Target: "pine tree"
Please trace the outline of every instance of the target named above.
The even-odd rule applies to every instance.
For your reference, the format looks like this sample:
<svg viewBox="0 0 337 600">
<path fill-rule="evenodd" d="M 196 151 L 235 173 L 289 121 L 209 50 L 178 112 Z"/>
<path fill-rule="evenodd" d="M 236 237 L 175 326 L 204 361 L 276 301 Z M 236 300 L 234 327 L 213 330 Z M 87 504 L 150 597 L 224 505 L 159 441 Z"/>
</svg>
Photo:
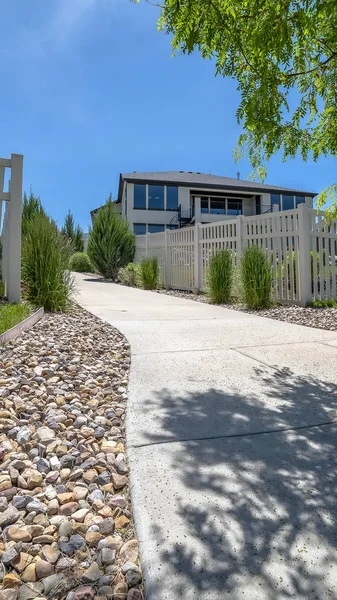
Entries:
<svg viewBox="0 0 337 600">
<path fill-rule="evenodd" d="M 74 218 L 70 210 L 67 214 L 61 231 L 64 236 L 71 240 L 74 250 L 74 252 L 83 252 L 84 248 L 83 235 L 83 231 L 79 225 L 75 226 Z"/>
</svg>

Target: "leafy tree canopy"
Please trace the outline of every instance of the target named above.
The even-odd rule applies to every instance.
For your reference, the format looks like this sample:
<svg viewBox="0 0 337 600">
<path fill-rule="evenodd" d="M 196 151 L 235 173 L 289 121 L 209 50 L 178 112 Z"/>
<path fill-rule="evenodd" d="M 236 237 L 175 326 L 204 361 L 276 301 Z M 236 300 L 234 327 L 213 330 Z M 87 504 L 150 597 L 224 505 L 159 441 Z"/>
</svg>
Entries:
<svg viewBox="0 0 337 600">
<path fill-rule="evenodd" d="M 262 180 L 266 174 L 266 162 L 277 152 L 282 150 L 284 160 L 295 155 L 299 152 L 304 160 L 330 155 L 337 156 L 337 0 L 162 0 L 159 29 L 173 36 L 173 49 L 187 54 L 199 49 L 204 58 L 211 58 L 216 60 L 216 73 L 233 78 L 237 81 L 241 98 L 236 117 L 243 126 L 236 151 L 236 159 L 247 153 L 255 173 Z M 336 198 L 337 186 L 332 186 L 328 192 Z M 321 196 L 321 203 L 328 199 L 326 193 Z"/>
</svg>

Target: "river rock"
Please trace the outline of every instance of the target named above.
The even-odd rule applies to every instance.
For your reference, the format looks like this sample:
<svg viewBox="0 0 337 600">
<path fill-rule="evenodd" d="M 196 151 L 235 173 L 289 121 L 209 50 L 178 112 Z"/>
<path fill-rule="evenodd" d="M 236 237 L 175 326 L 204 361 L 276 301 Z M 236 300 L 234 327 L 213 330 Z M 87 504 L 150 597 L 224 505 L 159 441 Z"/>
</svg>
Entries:
<svg viewBox="0 0 337 600">
<path fill-rule="evenodd" d="M 92 562 L 90 566 L 84 573 L 82 577 L 83 582 L 86 583 L 93 583 L 97 581 L 102 577 L 102 573 L 99 568 L 99 567 L 96 561 Z"/>
<path fill-rule="evenodd" d="M 38 580 L 42 579 L 51 575 L 54 573 L 54 568 L 52 564 L 42 559 L 37 561 L 35 569 L 36 573 L 36 576 Z"/>
<path fill-rule="evenodd" d="M 0 527 L 3 528 L 14 523 L 19 519 L 20 515 L 19 511 L 13 506 L 10 506 L 1 513 L 0 514 Z"/>
</svg>

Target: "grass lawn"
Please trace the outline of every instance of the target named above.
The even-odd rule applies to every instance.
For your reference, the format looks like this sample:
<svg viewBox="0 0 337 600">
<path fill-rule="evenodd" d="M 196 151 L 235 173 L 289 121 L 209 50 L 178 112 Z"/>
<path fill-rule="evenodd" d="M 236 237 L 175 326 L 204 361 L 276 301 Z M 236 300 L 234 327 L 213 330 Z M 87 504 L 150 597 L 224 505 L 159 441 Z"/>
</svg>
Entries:
<svg viewBox="0 0 337 600">
<path fill-rule="evenodd" d="M 21 304 L 13 305 L 15 304 L 4 304 L 0 306 L 0 335 L 28 317 L 31 311 L 27 305 Z"/>
</svg>

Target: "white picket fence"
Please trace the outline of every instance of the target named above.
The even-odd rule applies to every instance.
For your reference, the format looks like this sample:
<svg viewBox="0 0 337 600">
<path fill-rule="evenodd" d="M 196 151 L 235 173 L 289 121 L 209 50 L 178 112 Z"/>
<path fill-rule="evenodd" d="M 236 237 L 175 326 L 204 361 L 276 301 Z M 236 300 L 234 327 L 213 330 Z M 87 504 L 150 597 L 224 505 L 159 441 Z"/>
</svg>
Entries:
<svg viewBox="0 0 337 600">
<path fill-rule="evenodd" d="M 20 303 L 21 285 L 21 226 L 22 204 L 22 187 L 23 165 L 23 156 L 18 154 L 12 154 L 10 159 L 0 158 L 0 218 L 2 250 L 1 270 L 2 280 L 5 290 L 5 294 L 10 302 L 15 303 Z M 5 173 L 6 168 L 10 169 L 10 177 L 8 181 L 8 191 L 4 191 Z M 5 206 L 4 215 L 2 211 L 3 203 Z"/>
<path fill-rule="evenodd" d="M 161 233 L 141 235 L 136 237 L 136 263 L 143 257 L 157 256 L 160 267 L 162 282 L 168 289 L 193 290 L 205 290 L 207 286 L 207 273 L 210 256 L 218 249 L 229 248 L 233 253 L 233 260 L 239 264 L 242 249 L 247 245 L 258 245 L 265 250 L 272 261 L 274 294 L 276 300 L 282 303 L 305 305 L 313 299 L 337 299 L 337 221 L 328 223 L 323 212 L 319 213 L 303 204 L 295 210 L 272 213 L 251 217 L 240 216 L 232 220 L 167 231 Z"/>
</svg>

